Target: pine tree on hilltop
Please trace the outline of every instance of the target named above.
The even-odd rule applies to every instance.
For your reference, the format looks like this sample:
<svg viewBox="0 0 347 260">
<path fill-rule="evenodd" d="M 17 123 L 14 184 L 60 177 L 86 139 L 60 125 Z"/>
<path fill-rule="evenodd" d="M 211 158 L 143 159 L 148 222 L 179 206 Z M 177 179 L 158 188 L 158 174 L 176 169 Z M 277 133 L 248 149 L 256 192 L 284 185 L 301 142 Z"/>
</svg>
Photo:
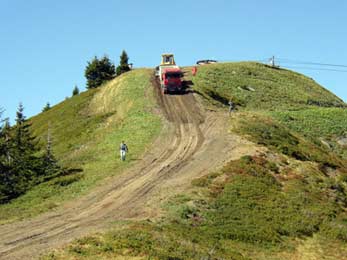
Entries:
<svg viewBox="0 0 347 260">
<path fill-rule="evenodd" d="M 129 58 L 125 50 L 123 50 L 120 57 L 120 63 L 116 70 L 117 76 L 118 76 L 125 72 L 130 71 L 130 68 L 128 62 Z"/>
<path fill-rule="evenodd" d="M 88 64 L 85 70 L 85 76 L 87 80 L 87 88 L 89 89 L 98 87 L 105 82 L 114 78 L 116 73 L 115 71 L 115 67 L 114 65 L 107 56 L 105 56 L 99 60 L 97 57 L 94 57 L 92 61 L 87 63 Z"/>
<path fill-rule="evenodd" d="M 42 110 L 42 112 L 49 111 L 47 110 L 51 109 L 50 103 L 48 101 L 45 106 Z"/>
<path fill-rule="evenodd" d="M 79 94 L 79 88 L 77 86 L 76 84 L 73 90 L 72 95 L 74 96 Z"/>
</svg>

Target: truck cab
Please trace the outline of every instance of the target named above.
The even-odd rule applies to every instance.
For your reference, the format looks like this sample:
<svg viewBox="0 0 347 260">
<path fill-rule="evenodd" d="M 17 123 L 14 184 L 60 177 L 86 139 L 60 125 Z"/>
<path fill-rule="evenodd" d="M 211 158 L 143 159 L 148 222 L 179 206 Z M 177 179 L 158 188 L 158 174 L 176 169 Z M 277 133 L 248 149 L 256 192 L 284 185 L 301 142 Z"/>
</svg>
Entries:
<svg viewBox="0 0 347 260">
<path fill-rule="evenodd" d="M 161 80 L 161 86 L 163 90 L 164 93 L 175 92 L 182 92 L 183 88 L 182 87 L 182 82 L 181 77 L 182 79 L 182 73 L 180 69 L 178 68 L 168 68 L 162 71 Z"/>
</svg>

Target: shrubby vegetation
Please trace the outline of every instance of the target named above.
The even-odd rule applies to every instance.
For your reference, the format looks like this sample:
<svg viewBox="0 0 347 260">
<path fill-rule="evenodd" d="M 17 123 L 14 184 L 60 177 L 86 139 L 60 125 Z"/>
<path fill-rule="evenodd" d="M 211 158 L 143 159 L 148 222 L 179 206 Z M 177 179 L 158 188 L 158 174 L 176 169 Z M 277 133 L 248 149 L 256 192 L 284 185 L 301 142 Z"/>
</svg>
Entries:
<svg viewBox="0 0 347 260">
<path fill-rule="evenodd" d="M 77 240 L 63 251 L 53 252 L 44 259 L 65 259 L 71 257 L 82 257 L 89 259 L 102 256 L 108 258 L 119 256 L 146 257 L 150 259 L 231 259 L 238 260 L 261 259 L 284 259 L 276 254 L 284 253 L 290 255 L 298 240 L 307 237 L 312 237 L 316 234 L 333 239 L 334 243 L 346 243 L 347 217 L 343 209 L 345 203 L 346 191 L 337 191 L 332 188 L 332 183 L 317 169 L 312 169 L 305 177 L 291 169 L 293 176 L 285 180 L 286 175 L 278 169 L 287 163 L 283 161 L 283 165 L 260 156 L 245 156 L 240 159 L 229 162 L 221 171 L 212 173 L 194 180 L 193 184 L 196 188 L 191 195 L 179 195 L 171 199 L 165 207 L 166 211 L 165 217 L 157 222 L 144 221 L 140 222 L 120 223 L 119 228 L 102 235 L 97 234 Z M 331 245 L 331 240 L 321 242 Z M 333 185 L 338 185 L 339 181 Z"/>
<path fill-rule="evenodd" d="M 345 158 L 347 158 L 347 153 L 346 149 L 347 145 L 347 110 L 343 108 L 316 108 L 314 109 L 308 109 L 296 111 L 277 111 L 270 114 L 274 118 L 287 127 L 292 130 L 303 134 L 307 138 L 319 139 L 321 143 L 324 143 L 326 147 L 330 148 L 329 151 L 332 151 L 340 155 Z"/>
</svg>

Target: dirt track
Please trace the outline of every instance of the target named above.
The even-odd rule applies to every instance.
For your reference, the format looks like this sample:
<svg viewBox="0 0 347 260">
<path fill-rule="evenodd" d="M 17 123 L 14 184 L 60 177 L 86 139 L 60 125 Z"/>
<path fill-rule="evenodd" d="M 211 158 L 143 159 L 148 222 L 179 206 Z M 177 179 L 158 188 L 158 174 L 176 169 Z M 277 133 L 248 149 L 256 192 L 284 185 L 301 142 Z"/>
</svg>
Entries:
<svg viewBox="0 0 347 260">
<path fill-rule="evenodd" d="M 157 99 L 166 122 L 164 129 L 151 148 L 136 165 L 119 176 L 108 181 L 106 185 L 97 188 L 88 195 L 78 200 L 67 203 L 59 210 L 39 216 L 33 219 L 11 224 L 0 226 L 0 259 L 26 259 L 37 258 L 40 253 L 63 245 L 78 237 L 97 231 L 105 229 L 111 221 L 125 219 L 135 219 L 154 218 L 160 214 L 159 203 L 163 200 L 189 187 L 190 180 L 219 167 L 226 161 L 247 154 L 256 153 L 254 145 L 228 133 L 228 118 L 227 113 L 205 111 L 199 103 L 191 93 L 184 95 L 168 95 L 162 96 L 156 83 L 154 80 L 154 89 L 157 93 Z"/>
</svg>

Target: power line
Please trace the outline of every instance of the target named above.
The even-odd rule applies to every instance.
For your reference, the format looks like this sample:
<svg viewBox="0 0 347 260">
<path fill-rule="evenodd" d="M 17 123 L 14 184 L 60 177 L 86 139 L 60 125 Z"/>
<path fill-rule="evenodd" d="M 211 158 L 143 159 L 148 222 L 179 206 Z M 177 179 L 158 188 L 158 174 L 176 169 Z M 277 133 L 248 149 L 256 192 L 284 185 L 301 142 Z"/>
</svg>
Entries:
<svg viewBox="0 0 347 260">
<path fill-rule="evenodd" d="M 289 59 L 283 58 L 275 58 L 283 63 L 291 63 L 307 65 L 323 66 L 336 67 L 340 67 L 347 68 L 347 65 L 337 64 L 323 63 L 319 62 L 315 62 L 301 61 Z"/>
<path fill-rule="evenodd" d="M 318 68 L 308 67 L 292 66 L 280 66 L 283 68 L 290 68 L 297 69 L 312 70 L 326 71 L 341 72 L 347 73 L 347 70 L 340 70 L 325 68 Z"/>
</svg>

